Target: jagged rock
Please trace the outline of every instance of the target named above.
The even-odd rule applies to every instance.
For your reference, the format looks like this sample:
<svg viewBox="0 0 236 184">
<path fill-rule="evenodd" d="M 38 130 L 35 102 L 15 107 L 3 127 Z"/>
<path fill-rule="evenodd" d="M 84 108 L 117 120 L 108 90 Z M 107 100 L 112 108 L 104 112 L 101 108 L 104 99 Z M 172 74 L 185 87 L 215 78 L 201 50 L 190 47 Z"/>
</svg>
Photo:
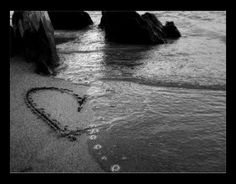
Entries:
<svg viewBox="0 0 236 184">
<path fill-rule="evenodd" d="M 166 35 L 163 30 L 163 26 L 161 22 L 157 19 L 155 15 L 150 13 L 146 13 L 140 16 L 147 22 L 151 29 L 154 35 L 155 34 L 161 41 L 162 39 L 162 43 L 163 43 L 167 42 L 165 41 Z"/>
<path fill-rule="evenodd" d="M 108 41 L 113 41 L 123 43 L 144 44 L 164 43 L 163 42 L 158 36 L 154 34 L 150 26 L 137 12 L 133 11 L 129 12 L 103 12 L 102 21 L 101 19 L 100 27 L 105 29 L 105 36 Z"/>
<path fill-rule="evenodd" d="M 9 31 L 9 52 L 10 56 L 13 56 L 14 54 L 14 47 L 13 49 L 14 43 L 14 33 L 13 28 L 14 27 L 10 26 Z"/>
<path fill-rule="evenodd" d="M 48 66 L 46 62 L 44 61 L 46 60 L 41 60 L 41 62 L 37 62 L 36 65 L 36 73 L 40 74 L 44 74 L 49 75 L 53 74 L 53 70 L 49 67 Z"/>
<path fill-rule="evenodd" d="M 81 29 L 93 24 L 93 22 L 88 13 L 83 11 L 72 12 L 72 11 L 65 12 L 55 11 L 48 11 L 49 16 L 53 25 L 54 29 L 71 30 Z"/>
<path fill-rule="evenodd" d="M 146 12 L 145 14 L 141 15 L 141 17 L 145 19 L 147 21 L 149 21 L 154 25 L 161 30 L 163 29 L 163 25 L 162 24 L 157 18 L 154 14 Z"/>
<path fill-rule="evenodd" d="M 99 26 L 98 24 L 99 28 L 104 29 L 105 25 L 105 20 L 106 22 L 105 17 L 106 19 L 105 13 L 106 12 L 102 11 L 102 16 L 100 22 Z"/>
<path fill-rule="evenodd" d="M 15 35 L 16 38 L 20 44 L 20 47 L 22 47 L 26 58 L 28 60 L 36 63 L 37 68 L 36 70 L 41 73 L 48 74 L 52 74 L 55 70 L 62 62 L 60 61 L 56 51 L 56 48 L 54 38 L 54 30 L 47 12 L 45 11 L 15 11 L 12 17 L 12 22 Z"/>
<path fill-rule="evenodd" d="M 161 22 L 157 19 L 155 15 L 150 13 L 146 13 L 141 16 L 135 11 L 131 11 L 129 12 L 102 12 L 102 17 L 100 22 L 99 27 L 105 31 L 105 36 L 108 41 L 120 42 L 120 43 L 143 44 L 158 44 L 167 43 L 166 38 L 178 38 L 169 36 L 173 36 L 177 29 L 173 30 L 173 26 L 163 26 Z"/>
<path fill-rule="evenodd" d="M 173 21 L 169 21 L 169 22 L 167 21 L 164 27 L 163 28 L 163 29 L 165 33 L 167 38 L 177 38 L 181 37 L 181 35 L 179 31 L 175 25 Z"/>
<path fill-rule="evenodd" d="M 11 51 L 11 56 L 14 56 L 22 53 L 23 52 L 23 48 L 22 46 L 23 44 L 22 39 L 20 35 L 19 29 L 16 29 L 16 26 L 14 26 L 13 23 L 16 25 L 16 22 L 21 16 L 20 12 L 15 11 L 15 12 L 12 17 L 12 25 L 10 25 L 10 33 L 11 31 L 10 35 Z"/>
</svg>

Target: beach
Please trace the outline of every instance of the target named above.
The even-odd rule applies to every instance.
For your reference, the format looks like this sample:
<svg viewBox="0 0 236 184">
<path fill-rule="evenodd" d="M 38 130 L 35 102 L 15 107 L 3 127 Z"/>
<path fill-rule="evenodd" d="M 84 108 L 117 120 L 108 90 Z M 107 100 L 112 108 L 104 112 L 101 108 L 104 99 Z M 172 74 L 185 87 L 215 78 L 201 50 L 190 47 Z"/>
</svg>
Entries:
<svg viewBox="0 0 236 184">
<path fill-rule="evenodd" d="M 10 172 L 95 172 L 103 172 L 99 166 L 89 154 L 86 142 L 88 138 L 86 134 L 81 135 L 76 141 L 69 141 L 68 139 L 59 137 L 55 131 L 46 123 L 40 118 L 33 114 L 24 101 L 24 97 L 29 89 L 35 87 L 40 87 L 45 86 L 71 89 L 75 92 L 81 95 L 86 93 L 87 87 L 80 85 L 75 85 L 68 82 L 50 77 L 46 77 L 39 75 L 34 72 L 34 65 L 31 63 L 26 63 L 21 57 L 10 58 Z M 80 127 L 87 126 L 83 124 Z M 83 113 L 89 113 L 88 111 Z"/>
<path fill-rule="evenodd" d="M 226 11 L 151 11 L 163 24 L 167 21 L 174 21 L 182 36 L 178 39 L 169 41 L 164 44 L 150 45 L 140 44 L 125 44 L 107 41 L 104 30 L 100 29 L 99 25 L 102 16 L 101 11 L 88 11 L 94 24 L 85 29 L 77 30 L 55 30 L 56 50 L 60 59 L 67 67 L 61 70 L 54 76 L 43 76 L 35 73 L 35 66 L 19 57 L 10 58 L 10 172 L 19 172 L 138 172 L 177 173 L 226 172 Z M 76 132 L 77 128 L 80 133 L 74 137 L 64 136 L 67 131 Z M 78 101 L 81 97 L 86 99 L 81 109 Z M 137 13 L 144 14 L 145 10 Z M 53 125 L 54 120 L 59 124 Z"/>
</svg>

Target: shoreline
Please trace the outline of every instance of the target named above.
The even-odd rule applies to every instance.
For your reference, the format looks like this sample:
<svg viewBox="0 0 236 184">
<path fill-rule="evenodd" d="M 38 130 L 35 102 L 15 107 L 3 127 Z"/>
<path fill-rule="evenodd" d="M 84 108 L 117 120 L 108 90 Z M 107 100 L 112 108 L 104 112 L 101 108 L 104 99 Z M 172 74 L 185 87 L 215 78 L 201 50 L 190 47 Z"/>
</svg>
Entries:
<svg viewBox="0 0 236 184">
<path fill-rule="evenodd" d="M 88 135 L 84 134 L 78 136 L 76 141 L 71 142 L 66 138 L 59 137 L 58 133 L 40 118 L 33 114 L 24 101 L 24 97 L 26 93 L 30 88 L 47 86 L 61 88 L 66 88 L 75 92 L 80 95 L 85 95 L 89 87 L 74 84 L 67 81 L 46 76 L 42 76 L 34 73 L 34 63 L 26 63 L 23 58 L 18 57 L 14 57 L 10 59 L 10 172 L 104 172 L 94 158 L 89 154 L 87 142 Z M 90 113 L 89 109 L 82 113 L 85 114 L 83 118 L 89 120 L 91 111 Z M 81 124 L 81 128 L 86 125 Z"/>
</svg>

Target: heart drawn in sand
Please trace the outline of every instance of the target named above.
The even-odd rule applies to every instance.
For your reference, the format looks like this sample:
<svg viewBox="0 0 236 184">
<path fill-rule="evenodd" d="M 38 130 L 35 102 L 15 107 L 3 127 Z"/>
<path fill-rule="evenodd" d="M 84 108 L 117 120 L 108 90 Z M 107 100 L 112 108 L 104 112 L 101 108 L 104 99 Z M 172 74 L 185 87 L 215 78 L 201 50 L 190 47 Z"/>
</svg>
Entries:
<svg viewBox="0 0 236 184">
<path fill-rule="evenodd" d="M 32 111 L 46 122 L 63 136 L 66 136 L 73 140 L 76 140 L 75 135 L 81 134 L 84 130 L 85 131 L 91 127 L 84 128 L 83 123 L 81 119 L 81 111 L 84 104 L 88 96 L 81 97 L 77 94 L 70 90 L 66 89 L 51 87 L 42 87 L 40 88 L 33 88 L 29 90 L 26 94 L 25 101 L 27 105 Z"/>
</svg>

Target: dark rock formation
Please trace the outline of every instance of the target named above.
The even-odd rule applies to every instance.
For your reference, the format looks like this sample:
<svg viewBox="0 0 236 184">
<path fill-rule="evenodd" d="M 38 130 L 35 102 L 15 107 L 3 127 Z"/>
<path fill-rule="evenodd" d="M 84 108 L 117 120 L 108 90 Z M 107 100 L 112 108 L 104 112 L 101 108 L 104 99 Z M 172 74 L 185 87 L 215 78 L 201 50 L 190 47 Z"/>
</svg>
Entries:
<svg viewBox="0 0 236 184">
<path fill-rule="evenodd" d="M 166 36 L 163 30 L 163 26 L 161 22 L 157 19 L 155 15 L 150 13 L 146 13 L 140 16 L 147 22 L 147 23 L 151 29 L 153 33 L 154 34 L 158 37 L 163 40 L 163 44 L 165 42 L 165 38 Z"/>
<path fill-rule="evenodd" d="M 51 74 L 55 72 L 55 70 L 61 63 L 57 54 L 56 49 L 54 38 L 54 30 L 51 24 L 51 22 L 47 12 L 45 11 L 15 11 L 12 17 L 12 20 L 14 32 L 19 47 L 23 48 L 24 55 L 28 61 L 36 62 L 36 72 L 46 74 Z"/>
<path fill-rule="evenodd" d="M 17 20 L 18 20 L 23 16 L 20 13 L 20 12 L 15 11 L 15 12 L 12 17 L 12 27 L 10 24 L 10 41 L 11 51 L 11 55 L 9 56 L 13 56 L 21 54 L 23 51 L 23 49 L 22 44 L 23 46 L 22 38 L 21 38 L 19 29 L 18 29 L 13 25 L 17 25 Z"/>
<path fill-rule="evenodd" d="M 14 33 L 13 28 L 14 27 L 10 26 L 9 31 L 9 40 L 10 38 L 9 43 L 9 52 L 10 56 L 13 56 L 14 54 L 14 47 L 13 49 L 14 43 Z"/>
<path fill-rule="evenodd" d="M 106 20 L 105 21 L 106 18 L 105 13 L 107 12 L 102 11 L 102 16 L 100 22 L 100 24 L 98 26 L 102 29 L 104 29 Z"/>
<path fill-rule="evenodd" d="M 165 32 L 167 38 L 173 38 L 173 39 L 181 37 L 181 35 L 179 31 L 175 25 L 173 21 L 168 22 L 168 20 L 163 28 L 164 33 Z"/>
<path fill-rule="evenodd" d="M 69 30 L 73 30 L 82 29 L 92 24 L 94 23 L 87 12 L 79 11 L 75 12 L 69 11 L 62 12 L 58 11 L 48 11 L 49 16 L 51 20 L 54 29 Z"/>
<path fill-rule="evenodd" d="M 158 43 L 163 43 L 163 40 L 158 37 L 153 33 L 151 28 L 149 24 L 137 13 L 134 11 L 130 12 L 103 12 L 102 21 L 101 19 L 100 27 L 105 29 L 106 39 L 109 41 L 113 41 L 123 43 L 143 44 Z"/>
<path fill-rule="evenodd" d="M 105 30 L 105 36 L 108 41 L 120 42 L 120 43 L 143 44 L 159 44 L 166 43 L 166 39 L 171 38 L 177 38 L 180 34 L 174 24 L 170 25 L 168 24 L 164 26 L 162 24 L 156 17 L 155 15 L 150 13 L 146 13 L 141 16 L 135 11 L 131 11 L 129 12 L 102 12 L 102 16 L 101 21 L 99 25 L 100 28 Z"/>
</svg>

